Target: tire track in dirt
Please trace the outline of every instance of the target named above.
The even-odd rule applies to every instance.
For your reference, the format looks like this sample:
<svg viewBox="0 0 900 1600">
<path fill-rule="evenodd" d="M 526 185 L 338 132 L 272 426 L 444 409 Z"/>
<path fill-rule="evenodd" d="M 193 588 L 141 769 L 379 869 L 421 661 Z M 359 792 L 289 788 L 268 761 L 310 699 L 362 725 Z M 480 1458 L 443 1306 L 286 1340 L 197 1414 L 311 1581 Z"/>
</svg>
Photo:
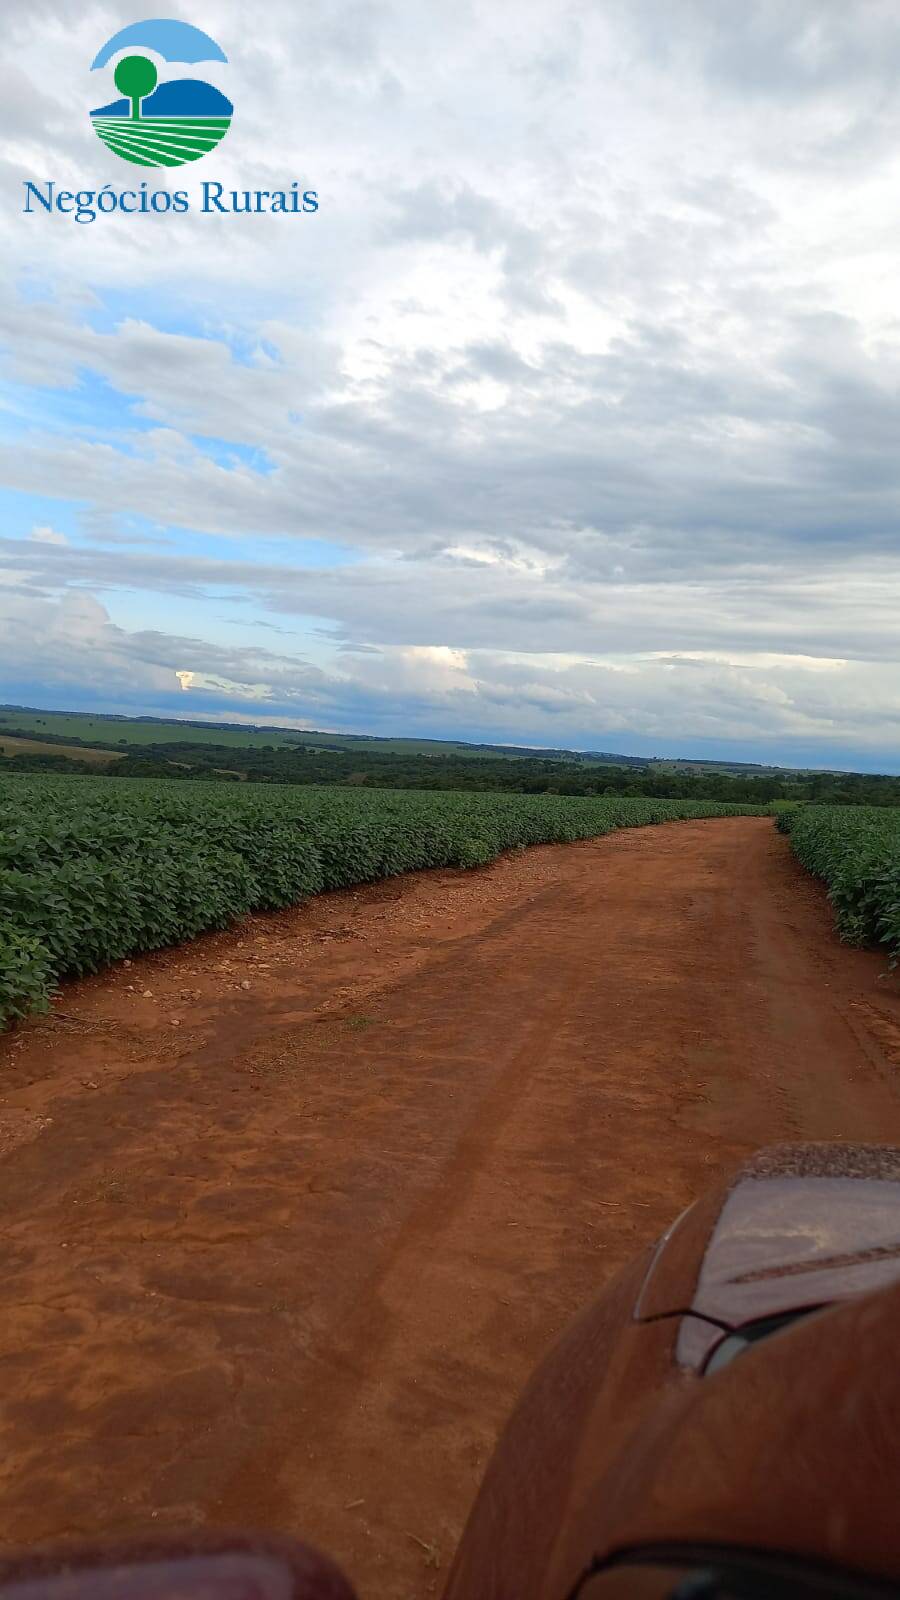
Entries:
<svg viewBox="0 0 900 1600">
<path fill-rule="evenodd" d="M 66 990 L 61 1019 L 32 1025 L 3 1046 L 0 1119 L 16 1136 L 0 1168 L 1 1536 L 8 1542 L 219 1522 L 298 1530 L 333 1551 L 369 1598 L 402 1600 L 434 1594 L 499 1426 L 536 1360 L 575 1309 L 728 1164 L 762 1143 L 785 1137 L 900 1138 L 900 993 L 879 956 L 840 947 L 823 898 L 766 820 L 733 819 L 671 825 L 510 856 L 478 874 L 424 873 L 264 919 Z"/>
<path fill-rule="evenodd" d="M 388 1311 L 384 1289 L 409 1254 L 427 1253 L 436 1237 L 444 1235 L 471 1194 L 478 1172 L 488 1166 L 494 1150 L 539 1064 L 545 1059 L 565 1020 L 564 1007 L 573 990 L 587 981 L 583 955 L 576 960 L 556 961 L 527 1009 L 524 1005 L 502 1045 L 497 1041 L 492 1052 L 493 1073 L 457 1139 L 442 1172 L 440 1186 L 428 1188 L 403 1225 L 394 1245 L 347 1309 L 336 1334 L 330 1329 L 327 1347 L 313 1353 L 312 1375 L 296 1387 L 296 1410 L 306 1412 L 313 1395 L 326 1424 L 324 1445 L 346 1411 L 356 1405 L 358 1383 L 376 1378 L 383 1346 L 396 1334 L 397 1316 Z M 453 948 L 422 983 L 419 979 L 405 986 L 413 992 L 403 997 L 417 1012 L 436 1018 L 448 984 L 462 989 L 477 1027 L 479 991 L 486 987 L 479 970 L 489 959 L 483 938 Z M 246 1516 L 250 1483 L 254 1483 L 257 1499 L 270 1497 L 292 1442 L 292 1422 L 282 1418 L 253 1459 L 244 1463 L 216 1506 L 216 1518 L 227 1524 Z M 521 940 L 520 913 L 515 911 L 491 930 L 490 943 L 502 939 Z M 546 930 L 540 902 L 529 913 L 530 941 Z M 433 1053 L 433 1061 L 444 1060 L 452 1073 L 465 1050 L 457 1054 Z M 575 915 L 589 896 L 572 896 L 568 914 Z M 269 1508 L 260 1507 L 265 1521 Z M 556 902 L 552 890 L 545 898 Z"/>
</svg>

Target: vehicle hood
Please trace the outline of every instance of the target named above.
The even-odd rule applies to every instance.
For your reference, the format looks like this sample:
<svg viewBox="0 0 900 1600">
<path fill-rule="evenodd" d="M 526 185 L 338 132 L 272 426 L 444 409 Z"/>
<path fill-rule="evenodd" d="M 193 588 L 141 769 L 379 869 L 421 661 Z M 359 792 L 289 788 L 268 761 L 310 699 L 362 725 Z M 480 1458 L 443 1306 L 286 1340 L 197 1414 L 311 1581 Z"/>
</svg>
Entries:
<svg viewBox="0 0 900 1600">
<path fill-rule="evenodd" d="M 686 1211 L 662 1242 L 649 1270 L 636 1307 L 637 1320 L 682 1314 L 676 1355 L 680 1366 L 699 1367 L 723 1330 L 768 1317 L 814 1309 L 880 1288 L 900 1278 L 900 1150 L 895 1147 L 805 1145 L 772 1147 L 743 1166 L 717 1207 Z"/>
</svg>

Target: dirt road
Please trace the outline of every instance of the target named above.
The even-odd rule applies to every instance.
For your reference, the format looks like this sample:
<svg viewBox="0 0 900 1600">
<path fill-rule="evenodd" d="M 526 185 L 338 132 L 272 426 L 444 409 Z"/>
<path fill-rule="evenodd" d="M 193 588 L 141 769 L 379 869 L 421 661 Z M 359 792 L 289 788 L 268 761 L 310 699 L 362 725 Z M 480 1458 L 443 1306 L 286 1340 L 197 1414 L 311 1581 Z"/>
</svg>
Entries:
<svg viewBox="0 0 900 1600">
<path fill-rule="evenodd" d="M 840 947 L 821 890 L 803 874 L 767 820 L 732 819 L 635 830 L 594 842 L 515 854 L 478 873 L 425 873 L 311 903 L 67 988 L 55 1013 L 0 1045 L 0 1537 L 5 1543 L 210 1523 L 298 1530 L 335 1554 L 369 1600 L 423 1600 L 437 1592 L 495 1435 L 533 1364 L 577 1307 L 732 1161 L 764 1142 L 787 1137 L 900 1140 L 900 988 L 881 957 Z"/>
</svg>

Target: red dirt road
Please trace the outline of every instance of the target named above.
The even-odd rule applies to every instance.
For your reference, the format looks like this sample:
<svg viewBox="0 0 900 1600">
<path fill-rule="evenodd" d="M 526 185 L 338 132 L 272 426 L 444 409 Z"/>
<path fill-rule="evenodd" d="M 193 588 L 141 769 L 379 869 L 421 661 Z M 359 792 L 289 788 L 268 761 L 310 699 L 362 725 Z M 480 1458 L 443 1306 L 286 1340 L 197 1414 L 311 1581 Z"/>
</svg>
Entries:
<svg viewBox="0 0 900 1600">
<path fill-rule="evenodd" d="M 764 1142 L 801 1137 L 900 1141 L 900 987 L 881 957 L 840 947 L 824 899 L 767 820 L 730 819 L 635 830 L 577 846 L 538 848 L 472 874 L 433 872 L 335 895 L 67 988 L 55 1013 L 0 1044 L 0 1542 L 216 1524 L 295 1530 L 332 1551 L 369 1600 L 426 1600 L 437 1592 L 497 1430 L 535 1362 L 578 1306 L 730 1163 Z"/>
</svg>

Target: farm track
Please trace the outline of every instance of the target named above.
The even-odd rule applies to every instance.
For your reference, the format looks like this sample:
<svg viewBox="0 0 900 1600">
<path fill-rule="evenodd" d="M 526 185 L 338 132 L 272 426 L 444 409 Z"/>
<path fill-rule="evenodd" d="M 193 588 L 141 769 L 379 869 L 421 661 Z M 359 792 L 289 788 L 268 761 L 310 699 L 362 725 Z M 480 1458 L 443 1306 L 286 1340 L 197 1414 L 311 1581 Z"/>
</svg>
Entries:
<svg viewBox="0 0 900 1600">
<path fill-rule="evenodd" d="M 426 1600 L 436 1593 L 496 1433 L 534 1363 L 577 1307 L 728 1165 L 764 1142 L 800 1138 L 900 1140 L 900 986 L 879 956 L 840 947 L 823 893 L 802 871 L 767 819 L 688 821 L 512 855 L 477 873 L 434 871 L 327 897 L 66 988 L 53 1017 L 31 1023 L 0 1045 L 0 1360 L 0 1538 L 5 1544 L 211 1523 L 297 1530 L 337 1556 L 368 1600 Z"/>
</svg>

